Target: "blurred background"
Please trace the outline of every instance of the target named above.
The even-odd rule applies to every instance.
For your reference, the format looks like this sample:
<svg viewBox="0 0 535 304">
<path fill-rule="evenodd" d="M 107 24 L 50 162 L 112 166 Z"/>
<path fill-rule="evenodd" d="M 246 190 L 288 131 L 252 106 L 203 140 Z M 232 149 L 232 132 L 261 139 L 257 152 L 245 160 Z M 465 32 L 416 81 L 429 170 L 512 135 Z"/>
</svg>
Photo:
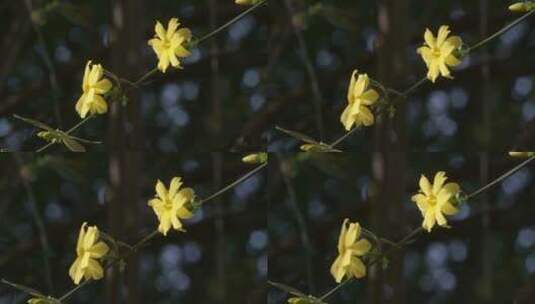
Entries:
<svg viewBox="0 0 535 304">
<path fill-rule="evenodd" d="M 11 118 L 12 113 L 33 118 L 65 130 L 80 120 L 74 106 L 80 95 L 84 67 L 89 59 L 122 77 L 134 81 L 157 65 L 157 57 L 146 42 L 154 36 L 154 24 L 159 19 L 166 27 L 169 18 L 178 17 L 183 26 L 191 29 L 195 38 L 199 38 L 243 12 L 248 6 L 238 5 L 232 0 L 184 0 L 180 1 L 168 0 L 145 1 L 141 0 L 97 0 L 93 1 L 69 0 L 10 0 L 0 3 L 1 24 L 0 35 L 2 61 L 0 68 L 0 147 L 9 150 L 33 151 L 45 142 L 34 137 L 34 128 Z M 261 135 L 267 124 L 256 125 L 257 114 L 267 103 L 260 76 L 266 60 L 270 11 L 263 6 L 192 50 L 192 55 L 183 61 L 184 70 L 169 69 L 166 74 L 156 73 L 141 90 L 131 90 L 128 95 L 129 101 L 127 107 L 110 106 L 108 114 L 98 116 L 75 134 L 104 141 L 104 145 L 91 147 L 91 151 L 101 151 L 107 148 L 137 150 L 175 151 L 258 150 L 265 147 L 266 137 Z M 66 148 L 53 148 L 62 151 Z"/>
<path fill-rule="evenodd" d="M 155 196 L 154 188 L 159 178 L 168 186 L 172 176 L 182 176 L 185 186 L 193 188 L 200 198 L 205 198 L 255 168 L 241 163 L 239 154 L 149 154 L 137 160 L 142 172 L 123 175 L 106 154 L 98 153 L 41 156 L 20 154 L 0 154 L 0 167 L 3 173 L 0 180 L 0 277 L 59 297 L 74 286 L 68 274 L 68 270 L 75 258 L 75 248 L 80 226 L 85 221 L 117 239 L 133 244 L 158 227 L 157 218 L 146 202 Z M 266 224 L 267 201 L 265 192 L 266 172 L 262 170 L 220 197 L 206 203 L 192 219 L 185 221 L 186 233 L 169 232 L 167 238 L 159 235 L 128 260 L 125 272 L 121 274 L 115 269 L 107 272 L 104 279 L 85 286 L 70 299 L 70 303 L 220 303 L 264 303 L 266 298 L 265 282 L 267 277 L 267 237 Z M 26 303 L 27 296 L 1 283 L 0 290 L 0 303 Z"/>
<path fill-rule="evenodd" d="M 270 238 L 268 279 L 295 287 L 307 294 L 318 296 L 337 286 L 328 269 L 337 256 L 337 242 L 344 217 L 356 222 L 380 236 L 397 242 L 422 223 L 421 214 L 409 197 L 417 192 L 420 173 L 432 179 L 437 171 L 447 171 L 448 181 L 458 182 L 465 193 L 470 193 L 522 162 L 502 154 L 438 153 L 410 153 L 397 159 L 378 153 L 368 154 L 330 153 L 300 153 L 302 154 L 271 156 L 267 191 L 270 196 L 268 223 Z M 535 193 L 534 183 L 535 163 L 532 162 L 497 186 L 470 201 L 460 209 L 459 213 L 449 219 L 450 229 L 439 228 L 430 233 L 421 233 L 414 243 L 390 256 L 387 269 L 368 268 L 368 276 L 344 287 L 327 299 L 327 303 L 531 303 L 535 297 Z M 289 295 L 270 286 L 268 303 L 284 303 Z"/>
<path fill-rule="evenodd" d="M 277 48 L 268 51 L 268 64 L 273 67 L 268 81 L 273 89 L 268 99 L 274 113 L 274 123 L 284 128 L 301 132 L 330 143 L 346 132 L 339 120 L 347 101 L 346 94 L 351 73 L 355 69 L 396 89 L 404 90 L 427 74 L 426 68 L 416 49 L 422 44 L 425 29 L 429 28 L 435 35 L 441 25 L 449 25 L 453 34 L 460 35 L 466 44 L 473 45 L 522 15 L 511 13 L 507 8 L 513 1 L 482 0 L 422 1 L 399 0 L 393 1 L 304 1 L 282 0 L 269 4 L 281 10 L 271 27 L 272 35 L 278 37 Z M 445 151 L 483 150 L 502 151 L 513 147 L 526 149 L 535 146 L 535 105 L 533 85 L 535 59 L 533 55 L 535 18 L 530 17 L 504 35 L 467 57 L 452 73 L 454 80 L 440 79 L 433 85 L 428 82 L 412 94 L 407 102 L 397 106 L 394 119 L 385 118 L 375 126 L 358 131 L 343 144 L 347 148 L 376 151 L 387 147 L 394 150 Z M 274 129 L 270 134 L 270 151 L 295 151 L 297 141 Z M 289 18 L 291 12 L 292 28 Z"/>
</svg>

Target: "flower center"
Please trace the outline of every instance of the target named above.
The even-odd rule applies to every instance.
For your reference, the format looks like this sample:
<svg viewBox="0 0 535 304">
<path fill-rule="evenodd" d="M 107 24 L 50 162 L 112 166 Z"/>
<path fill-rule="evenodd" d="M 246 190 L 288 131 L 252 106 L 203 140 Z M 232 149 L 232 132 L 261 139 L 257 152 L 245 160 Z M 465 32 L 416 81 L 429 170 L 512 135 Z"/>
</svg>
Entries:
<svg viewBox="0 0 535 304">
<path fill-rule="evenodd" d="M 164 39 L 163 42 L 163 47 L 167 49 L 171 48 L 171 41 L 167 39 Z"/>
<path fill-rule="evenodd" d="M 431 206 L 435 206 L 437 201 L 435 195 L 431 195 L 429 196 L 428 197 L 428 202 Z"/>
<path fill-rule="evenodd" d="M 438 58 L 441 56 L 441 52 L 440 48 L 436 48 L 436 47 L 432 49 L 432 53 L 431 53 L 433 57 Z"/>
</svg>

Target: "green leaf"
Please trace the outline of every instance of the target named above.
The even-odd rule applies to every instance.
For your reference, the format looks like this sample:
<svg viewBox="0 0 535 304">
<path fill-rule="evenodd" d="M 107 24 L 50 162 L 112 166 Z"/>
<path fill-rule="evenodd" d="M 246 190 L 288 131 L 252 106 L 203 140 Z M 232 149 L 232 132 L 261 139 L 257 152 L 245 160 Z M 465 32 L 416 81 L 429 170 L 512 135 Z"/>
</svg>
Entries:
<svg viewBox="0 0 535 304">
<path fill-rule="evenodd" d="M 276 126 L 276 129 L 284 133 L 301 141 L 311 144 L 320 145 L 321 143 L 306 135 L 295 131 L 285 129 L 278 126 Z"/>
<path fill-rule="evenodd" d="M 84 146 L 66 134 L 62 132 L 60 132 L 64 134 L 63 135 L 61 139 L 64 144 L 70 151 L 75 152 L 86 152 L 86 150 Z"/>
<path fill-rule="evenodd" d="M 25 122 L 36 127 L 47 131 L 54 132 L 55 130 L 51 127 L 39 121 L 32 119 L 27 118 L 14 114 L 13 117 L 20 120 Z"/>
<path fill-rule="evenodd" d="M 269 284 L 290 294 L 300 297 L 307 297 L 307 295 L 295 288 L 287 285 L 285 284 L 279 283 L 272 281 L 268 281 Z"/>
</svg>

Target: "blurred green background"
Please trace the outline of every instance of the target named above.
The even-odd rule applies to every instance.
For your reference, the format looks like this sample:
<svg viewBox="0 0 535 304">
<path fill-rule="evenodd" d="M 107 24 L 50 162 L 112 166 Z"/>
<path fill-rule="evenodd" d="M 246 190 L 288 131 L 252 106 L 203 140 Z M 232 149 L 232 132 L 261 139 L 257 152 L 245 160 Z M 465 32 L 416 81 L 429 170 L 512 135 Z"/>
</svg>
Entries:
<svg viewBox="0 0 535 304">
<path fill-rule="evenodd" d="M 267 190 L 270 195 L 270 204 L 268 214 L 268 228 L 270 236 L 268 279 L 295 287 L 307 294 L 320 296 L 337 285 L 328 270 L 338 254 L 336 245 L 344 217 L 356 222 L 380 236 L 397 242 L 422 223 L 421 214 L 409 197 L 417 192 L 420 173 L 432 178 L 437 171 L 445 170 L 450 181 L 459 183 L 463 191 L 470 193 L 522 162 L 501 154 L 453 153 L 411 153 L 395 158 L 378 153 L 346 153 L 281 155 L 277 158 L 271 156 Z M 421 233 L 415 242 L 389 257 L 389 265 L 383 272 L 380 268 L 368 269 L 368 276 L 344 287 L 327 299 L 327 303 L 532 303 L 535 293 L 535 190 L 534 186 L 535 164 L 533 162 L 484 194 L 473 199 L 448 221 L 451 229 L 438 228 L 430 233 Z M 288 295 L 270 286 L 269 303 L 283 303 Z"/>
<path fill-rule="evenodd" d="M 27 154 L 0 154 L 0 193 L 0 277 L 58 297 L 74 286 L 67 272 L 75 257 L 75 248 L 80 226 L 85 221 L 120 240 L 133 244 L 158 227 L 157 218 L 146 202 L 153 197 L 156 180 L 160 179 L 168 186 L 172 176 L 182 176 L 185 186 L 193 188 L 200 198 L 205 198 L 254 168 L 240 162 L 241 154 L 149 154 L 137 159 L 142 173 L 127 177 L 118 174 L 116 165 L 104 153 L 43 155 Z M 185 221 L 186 233 L 169 232 L 167 237 L 158 236 L 129 260 L 125 273 L 116 276 L 109 271 L 103 280 L 91 283 L 76 293 L 69 303 L 215 303 L 265 303 L 265 282 L 267 275 L 267 249 L 265 175 L 264 169 L 216 199 L 207 202 L 192 219 Z M 0 303 L 25 303 L 26 295 L 3 284 L 0 288 Z M 44 249 L 35 216 L 41 218 L 48 241 L 48 250 Z M 137 153 L 130 153 L 129 157 L 138 157 Z M 45 257 L 50 266 L 47 271 Z"/>
</svg>

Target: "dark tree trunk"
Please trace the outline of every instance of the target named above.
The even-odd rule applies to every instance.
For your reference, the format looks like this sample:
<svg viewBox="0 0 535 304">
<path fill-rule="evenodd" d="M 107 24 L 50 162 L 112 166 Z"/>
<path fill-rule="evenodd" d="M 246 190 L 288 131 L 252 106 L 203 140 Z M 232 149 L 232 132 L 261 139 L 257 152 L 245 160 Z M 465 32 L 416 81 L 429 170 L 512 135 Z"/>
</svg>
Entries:
<svg viewBox="0 0 535 304">
<path fill-rule="evenodd" d="M 140 187 L 139 177 L 143 158 L 143 127 L 141 121 L 139 109 L 139 99 L 135 91 L 131 90 L 128 96 L 128 104 L 124 106 L 117 102 L 110 104 L 108 132 L 110 193 L 109 215 L 108 216 L 110 233 L 120 239 L 124 239 L 128 236 L 136 235 L 139 225 Z M 114 0 L 112 4 L 111 22 L 112 26 L 111 39 L 112 50 L 110 68 L 116 74 L 129 79 L 134 79 L 140 76 L 142 69 L 140 51 L 145 43 L 143 20 L 143 0 Z M 125 274 L 125 295 L 127 303 L 139 303 L 140 295 L 138 268 L 138 259 L 135 255 L 127 261 L 127 268 Z M 107 278 L 107 303 L 121 303 L 120 273 L 116 267 L 109 271 Z"/>
<path fill-rule="evenodd" d="M 404 102 L 397 102 L 395 116 L 391 119 L 386 115 L 380 118 L 375 127 L 374 152 L 372 159 L 374 182 L 371 200 L 373 205 L 370 222 L 372 230 L 380 235 L 395 239 L 400 237 L 399 232 L 404 231 L 405 225 L 403 213 L 403 205 L 409 203 L 403 200 L 404 196 L 406 175 L 406 150 L 407 146 Z M 377 77 L 385 86 L 399 88 L 405 84 L 399 81 L 407 78 L 406 50 L 408 43 L 408 0 L 383 0 L 378 2 L 378 25 L 379 31 L 378 44 L 378 66 Z M 382 268 L 377 266 L 370 270 L 370 303 L 404 303 L 405 287 L 402 277 L 403 263 L 403 253 L 391 256 L 388 271 L 383 273 Z M 386 298 L 384 293 L 385 289 L 391 290 Z"/>
</svg>

